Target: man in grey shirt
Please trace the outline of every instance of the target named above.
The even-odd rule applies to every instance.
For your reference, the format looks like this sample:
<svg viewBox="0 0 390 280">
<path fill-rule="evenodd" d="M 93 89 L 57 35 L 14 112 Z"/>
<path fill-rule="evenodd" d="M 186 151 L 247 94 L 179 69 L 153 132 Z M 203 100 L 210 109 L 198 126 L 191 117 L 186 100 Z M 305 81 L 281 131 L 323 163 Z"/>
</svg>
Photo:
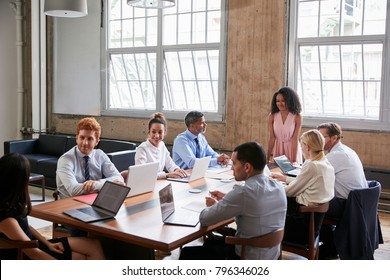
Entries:
<svg viewBox="0 0 390 280">
<path fill-rule="evenodd" d="M 249 238 L 259 236 L 284 228 L 287 206 L 287 201 L 285 192 L 282 184 L 275 180 L 264 175 L 263 172 L 266 162 L 266 155 L 264 150 L 258 143 L 252 142 L 247 142 L 236 147 L 232 155 L 233 166 L 232 168 L 237 182 L 231 191 L 226 194 L 218 191 L 210 192 L 211 196 L 206 198 L 206 204 L 208 207 L 203 210 L 200 215 L 200 222 L 202 226 L 209 226 L 234 217 L 237 225 L 237 230 L 235 236 L 243 238 Z M 212 242 L 206 241 L 204 246 L 198 247 L 185 247 L 182 251 L 180 259 L 234 259 L 239 258 L 241 247 L 224 244 L 222 239 L 222 243 L 209 244 Z M 271 248 L 262 248 L 248 247 L 246 251 L 246 259 L 278 259 L 280 252 L 280 246 L 276 246 Z M 240 184 L 239 181 L 245 181 Z"/>
<path fill-rule="evenodd" d="M 113 181 L 120 183 L 124 183 L 123 178 L 109 158 L 102 150 L 93 148 L 98 144 L 101 132 L 101 125 L 93 118 L 83 118 L 77 123 L 76 138 L 77 145 L 61 156 L 58 162 L 56 176 L 57 189 L 61 198 L 70 197 L 89 193 L 98 192 L 102 187 L 106 180 Z"/>
</svg>

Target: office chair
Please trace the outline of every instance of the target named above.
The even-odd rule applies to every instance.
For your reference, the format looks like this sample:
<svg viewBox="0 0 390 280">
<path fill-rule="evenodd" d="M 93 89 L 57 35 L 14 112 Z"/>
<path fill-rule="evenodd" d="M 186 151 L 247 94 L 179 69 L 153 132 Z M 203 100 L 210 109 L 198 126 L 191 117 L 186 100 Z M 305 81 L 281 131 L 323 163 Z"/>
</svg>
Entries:
<svg viewBox="0 0 390 280">
<path fill-rule="evenodd" d="M 319 213 L 323 214 L 327 212 L 329 207 L 329 202 L 327 202 L 317 206 L 299 206 L 298 213 L 307 213 L 309 216 L 309 229 L 308 242 L 307 244 L 303 244 L 286 241 L 282 241 L 282 250 L 285 251 L 300 255 L 310 260 L 318 259 L 320 242 L 319 241 L 319 237 L 320 227 L 318 230 L 318 234 L 319 235 L 315 236 L 315 213 Z"/>
<path fill-rule="evenodd" d="M 281 244 L 284 234 L 284 229 L 279 229 L 279 230 L 268 233 L 261 236 L 250 238 L 242 238 L 231 236 L 226 236 L 225 241 L 226 244 L 230 244 L 241 245 L 241 251 L 240 256 L 241 260 L 245 260 L 245 250 L 246 246 L 249 246 L 263 248 L 268 248 L 276 246 Z"/>
<path fill-rule="evenodd" d="M 378 244 L 383 244 L 383 239 L 379 220 L 377 212 L 379 199 L 381 190 L 381 184 L 376 181 L 367 181 L 369 188 L 352 190 L 349 194 L 342 217 L 338 220 L 332 220 L 327 218 L 323 223 L 336 225 L 334 233 L 334 242 L 340 259 L 353 259 L 370 260 L 374 259 L 374 251 L 378 248 Z"/>
<path fill-rule="evenodd" d="M 23 249 L 30 248 L 38 248 L 38 240 L 22 241 L 14 240 L 10 240 L 0 237 L 0 249 L 16 249 L 17 251 L 16 259 L 21 260 L 23 259 Z"/>
</svg>

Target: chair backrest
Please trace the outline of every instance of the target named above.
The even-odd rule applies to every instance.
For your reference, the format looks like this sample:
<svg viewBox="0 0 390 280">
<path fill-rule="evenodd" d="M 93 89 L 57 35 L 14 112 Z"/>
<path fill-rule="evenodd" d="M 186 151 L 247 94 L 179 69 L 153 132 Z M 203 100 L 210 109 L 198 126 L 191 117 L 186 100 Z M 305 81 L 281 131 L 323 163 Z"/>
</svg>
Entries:
<svg viewBox="0 0 390 280">
<path fill-rule="evenodd" d="M 17 251 L 17 259 L 23 259 L 23 249 L 30 248 L 38 248 L 38 240 L 23 241 L 11 240 L 10 240 L 0 237 L 0 249 L 16 249 Z"/>
<path fill-rule="evenodd" d="M 309 233 L 308 237 L 309 237 L 308 243 L 309 247 L 309 251 L 312 251 L 311 254 L 314 252 L 314 257 L 315 257 L 317 249 L 317 245 L 319 238 L 319 233 L 320 229 L 317 229 L 318 231 L 318 235 L 316 236 L 316 226 L 315 213 L 325 213 L 328 211 L 329 207 L 329 202 L 320 205 L 314 206 L 300 206 L 298 211 L 302 213 L 310 213 L 309 228 Z M 323 215 L 321 221 L 316 221 L 321 225 L 322 223 Z"/>
<path fill-rule="evenodd" d="M 307 258 L 308 259 L 318 259 L 319 247 L 319 234 L 320 228 L 317 229 L 318 233 L 316 236 L 316 224 L 317 222 L 319 227 L 325 214 L 329 208 L 329 202 L 328 202 L 315 206 L 300 206 L 297 212 L 304 213 L 309 213 L 309 225 L 308 242 L 307 246 L 301 246 L 304 244 L 296 244 L 289 242 L 283 242 L 283 250 L 298 254 Z M 322 214 L 321 219 L 316 222 L 315 215 L 318 214 Z"/>
<path fill-rule="evenodd" d="M 270 248 L 281 244 L 284 234 L 284 229 L 277 229 L 279 230 L 275 231 L 265 234 L 261 236 L 250 238 L 242 238 L 230 236 L 226 236 L 225 241 L 226 244 L 230 244 L 241 245 L 241 252 L 240 257 L 241 259 L 245 259 L 245 250 L 246 246 L 249 246 L 261 248 Z"/>
<path fill-rule="evenodd" d="M 337 225 L 334 235 L 336 247 L 339 253 L 340 259 L 373 259 L 374 250 L 377 248 L 379 243 L 383 242 L 379 221 L 377 213 L 378 205 L 381 189 L 381 184 L 376 181 L 368 181 L 369 188 L 352 190 L 349 194 L 343 215 Z"/>
</svg>

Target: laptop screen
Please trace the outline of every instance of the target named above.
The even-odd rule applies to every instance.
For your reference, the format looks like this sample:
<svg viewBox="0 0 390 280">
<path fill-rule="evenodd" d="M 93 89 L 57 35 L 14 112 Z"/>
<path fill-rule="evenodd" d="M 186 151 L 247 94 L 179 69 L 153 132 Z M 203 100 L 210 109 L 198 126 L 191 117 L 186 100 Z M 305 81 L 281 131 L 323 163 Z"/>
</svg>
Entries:
<svg viewBox="0 0 390 280">
<path fill-rule="evenodd" d="M 113 213 L 117 213 L 123 202 L 126 197 L 127 193 L 129 192 L 129 188 L 109 181 L 106 181 L 95 200 L 92 205 L 102 209 L 104 209 Z"/>
<path fill-rule="evenodd" d="M 172 186 L 173 185 L 169 184 L 168 185 L 159 191 L 160 207 L 161 207 L 162 219 L 163 221 L 173 213 L 175 209 L 174 204 L 173 195 Z"/>
<path fill-rule="evenodd" d="M 294 167 L 286 156 L 282 155 L 283 156 L 275 157 L 274 160 L 283 172 L 286 173 L 291 170 L 295 169 Z"/>
</svg>

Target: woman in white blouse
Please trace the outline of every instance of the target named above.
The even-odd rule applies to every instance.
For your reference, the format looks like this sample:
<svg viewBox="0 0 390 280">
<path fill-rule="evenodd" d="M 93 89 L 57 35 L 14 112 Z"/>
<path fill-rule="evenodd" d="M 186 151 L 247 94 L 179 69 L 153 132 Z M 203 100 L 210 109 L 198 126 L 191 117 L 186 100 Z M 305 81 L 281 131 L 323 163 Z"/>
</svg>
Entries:
<svg viewBox="0 0 390 280">
<path fill-rule="evenodd" d="M 152 162 L 159 162 L 160 164 L 158 175 L 158 179 L 162 179 L 172 177 L 183 177 L 187 176 L 187 173 L 181 169 L 175 164 L 170 156 L 169 152 L 164 143 L 163 140 L 167 132 L 167 123 L 165 118 L 162 113 L 154 113 L 151 118 L 148 125 L 148 139 L 139 145 L 137 148 L 135 156 L 135 165 L 140 164 Z"/>
<path fill-rule="evenodd" d="M 330 201 L 334 196 L 334 187 L 335 177 L 334 170 L 332 166 L 325 157 L 324 148 L 325 139 L 318 130 L 313 129 L 303 133 L 300 138 L 302 153 L 305 159 L 302 169 L 299 175 L 295 178 L 279 174 L 272 173 L 270 176 L 286 183 L 285 189 L 288 200 L 288 206 L 285 229 L 285 240 L 301 243 L 307 242 L 308 228 L 308 215 L 297 213 L 299 205 L 311 206 L 324 203 Z M 316 233 L 318 233 L 324 215 L 317 215 L 316 220 Z"/>
</svg>

